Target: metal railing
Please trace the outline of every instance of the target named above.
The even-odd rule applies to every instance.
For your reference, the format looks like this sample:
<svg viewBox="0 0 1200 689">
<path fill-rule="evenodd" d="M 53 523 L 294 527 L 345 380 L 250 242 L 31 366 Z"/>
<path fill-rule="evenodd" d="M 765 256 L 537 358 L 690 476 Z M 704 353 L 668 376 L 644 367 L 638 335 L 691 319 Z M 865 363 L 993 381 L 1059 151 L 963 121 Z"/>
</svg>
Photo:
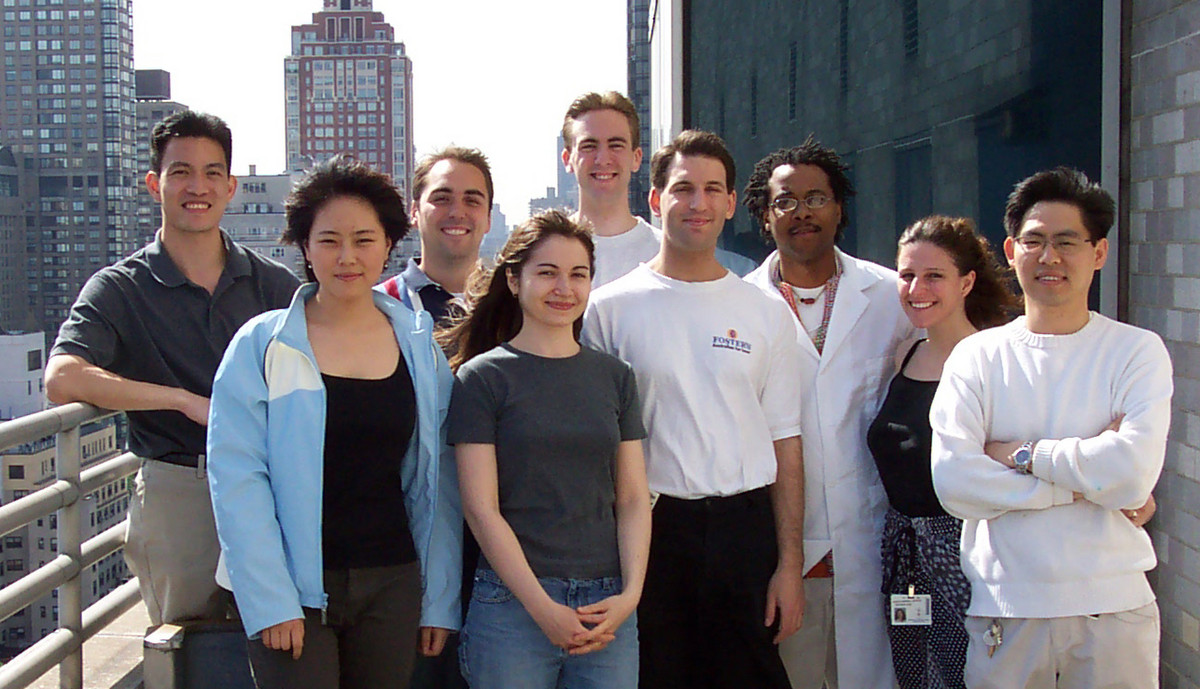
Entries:
<svg viewBox="0 0 1200 689">
<path fill-rule="evenodd" d="M 72 403 L 0 423 L 0 451 L 55 435 L 56 479 L 52 484 L 0 507 L 0 538 L 58 510 L 57 529 L 59 556 L 0 590 L 0 620 L 6 619 L 58 588 L 59 627 L 0 667 L 0 689 L 25 687 L 58 664 L 60 689 L 83 689 L 82 644 L 141 600 L 136 579 L 124 583 L 84 610 L 82 604 L 81 572 L 124 546 L 124 521 L 82 542 L 82 498 L 92 491 L 138 471 L 139 459 L 127 452 L 81 471 L 80 425 L 115 414 L 81 403 Z"/>
</svg>

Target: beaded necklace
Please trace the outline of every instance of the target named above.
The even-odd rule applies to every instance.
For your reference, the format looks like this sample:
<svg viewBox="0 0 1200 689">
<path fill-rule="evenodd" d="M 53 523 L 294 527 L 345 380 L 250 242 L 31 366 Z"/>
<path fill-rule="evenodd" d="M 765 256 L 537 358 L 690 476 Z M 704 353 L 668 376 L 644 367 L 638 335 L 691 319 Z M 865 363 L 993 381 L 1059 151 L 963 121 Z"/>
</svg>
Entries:
<svg viewBox="0 0 1200 689">
<path fill-rule="evenodd" d="M 812 338 L 813 343 L 819 354 L 822 352 L 830 320 L 838 286 L 842 272 L 842 266 L 835 254 L 835 272 L 825 284 L 822 320 Z M 778 281 L 777 285 L 781 294 L 800 322 L 800 318 L 796 298 L 791 285 L 783 280 L 781 268 L 777 263 L 776 270 Z"/>
</svg>

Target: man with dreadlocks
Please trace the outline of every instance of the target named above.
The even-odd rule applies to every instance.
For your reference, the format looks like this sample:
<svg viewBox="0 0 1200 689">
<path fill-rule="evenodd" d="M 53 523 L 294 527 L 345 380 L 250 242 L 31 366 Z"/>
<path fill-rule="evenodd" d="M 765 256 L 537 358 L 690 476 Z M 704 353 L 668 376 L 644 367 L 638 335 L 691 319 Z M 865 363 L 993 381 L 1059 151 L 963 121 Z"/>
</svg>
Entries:
<svg viewBox="0 0 1200 689">
<path fill-rule="evenodd" d="M 773 152 L 755 165 L 744 194 L 745 204 L 765 235 L 778 247 L 747 280 L 786 301 L 797 324 L 803 370 L 798 385 L 803 392 L 801 426 L 805 470 L 804 579 L 806 610 L 802 629 L 779 646 L 793 689 L 835 688 L 839 685 L 861 689 L 891 689 L 894 680 L 881 591 L 880 540 L 887 500 L 866 443 L 866 432 L 893 372 L 893 355 L 913 329 L 899 306 L 896 272 L 846 254 L 835 246 L 847 224 L 845 205 L 854 192 L 844 165 L 835 152 L 809 137 L 802 145 Z"/>
</svg>

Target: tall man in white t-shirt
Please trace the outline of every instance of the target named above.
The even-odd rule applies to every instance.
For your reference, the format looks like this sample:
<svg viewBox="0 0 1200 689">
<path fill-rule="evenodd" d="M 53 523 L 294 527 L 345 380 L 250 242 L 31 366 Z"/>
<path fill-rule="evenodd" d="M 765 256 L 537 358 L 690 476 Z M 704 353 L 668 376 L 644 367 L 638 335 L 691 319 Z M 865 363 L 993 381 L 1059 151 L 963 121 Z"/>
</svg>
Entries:
<svg viewBox="0 0 1200 689">
<path fill-rule="evenodd" d="M 886 499 L 866 442 L 866 434 L 892 374 L 894 353 L 913 330 L 899 303 L 896 272 L 842 252 L 836 245 L 849 221 L 844 207 L 854 192 L 845 166 L 836 153 L 810 138 L 801 145 L 771 153 L 756 164 L 745 189 L 744 204 L 777 249 L 746 279 L 770 294 L 786 298 L 799 330 L 801 376 L 794 382 L 803 394 L 802 430 L 805 465 L 805 577 L 806 611 L 804 627 L 779 647 L 794 689 L 848 688 L 855 689 L 892 689 L 894 682 L 881 590 L 880 542 Z"/>
<path fill-rule="evenodd" d="M 972 588 L 965 626 L 970 636 L 964 680 L 972 688 L 1132 687 L 1158 687 L 1159 613 L 1144 572 L 1156 566 L 1155 551 L 1135 512 L 1143 508 L 1163 467 L 1173 385 L 1171 362 L 1159 336 L 1090 311 L 1087 297 L 1095 272 L 1105 264 L 1115 205 L 1108 194 L 1075 169 L 1059 168 L 1033 175 L 1015 186 L 1006 206 L 1004 250 L 1023 290 L 1026 314 L 1007 325 L 977 333 L 959 343 L 947 361 L 931 408 L 933 484 L 946 511 L 963 519 L 962 566 Z"/>
<path fill-rule="evenodd" d="M 639 118 L 634 104 L 626 96 L 614 91 L 603 93 L 589 92 L 574 99 L 564 116 L 562 161 L 567 171 L 575 176 L 579 190 L 579 209 L 573 218 L 590 224 L 594 233 L 595 253 L 594 288 L 604 285 L 629 272 L 658 253 L 661 233 L 644 220 L 631 213 L 629 199 L 631 177 L 640 167 L 643 157 L 640 141 Z M 718 261 L 741 276 L 754 268 L 752 261 L 737 254 L 716 249 Z"/>
<path fill-rule="evenodd" d="M 712 133 L 687 131 L 654 154 L 650 208 L 664 220 L 661 246 L 654 258 L 594 293 L 585 318 L 584 342 L 628 361 L 636 373 L 648 434 L 646 454 L 650 489 L 659 496 L 654 511 L 650 560 L 639 616 L 642 687 L 745 687 L 786 689 L 789 681 L 774 645 L 797 630 L 803 617 L 803 472 L 800 437 L 800 361 L 796 332 L 784 302 L 735 277 L 716 260 L 714 250 L 720 231 L 735 210 L 734 163 L 722 140 Z"/>
</svg>

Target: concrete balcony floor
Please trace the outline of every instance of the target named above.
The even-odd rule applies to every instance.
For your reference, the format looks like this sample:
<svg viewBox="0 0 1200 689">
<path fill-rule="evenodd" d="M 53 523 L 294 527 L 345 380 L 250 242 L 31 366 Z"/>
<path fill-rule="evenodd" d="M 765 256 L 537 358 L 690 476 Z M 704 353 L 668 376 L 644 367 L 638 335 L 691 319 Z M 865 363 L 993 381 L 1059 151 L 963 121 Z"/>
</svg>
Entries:
<svg viewBox="0 0 1200 689">
<path fill-rule="evenodd" d="M 83 648 L 83 673 L 85 689 L 143 689 L 142 676 L 143 639 L 150 622 L 144 604 L 140 602 L 86 642 Z M 57 666 L 28 687 L 32 689 L 59 689 L 58 670 Z"/>
</svg>

